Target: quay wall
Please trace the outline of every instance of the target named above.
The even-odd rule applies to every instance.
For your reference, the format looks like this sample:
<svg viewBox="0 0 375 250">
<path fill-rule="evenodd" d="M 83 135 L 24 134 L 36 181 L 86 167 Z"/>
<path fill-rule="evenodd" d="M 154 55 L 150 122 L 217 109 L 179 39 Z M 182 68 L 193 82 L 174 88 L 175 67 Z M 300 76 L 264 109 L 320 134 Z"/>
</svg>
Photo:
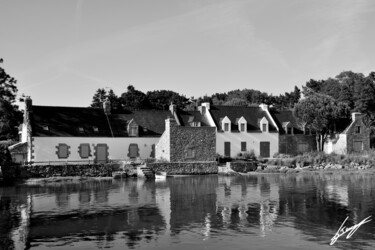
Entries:
<svg viewBox="0 0 375 250">
<path fill-rule="evenodd" d="M 204 162 L 165 162 L 151 163 L 147 163 L 147 167 L 148 167 L 154 172 L 165 172 L 170 175 L 189 175 L 212 174 L 217 174 L 218 172 L 217 162 L 215 161 L 206 161 Z"/>
</svg>

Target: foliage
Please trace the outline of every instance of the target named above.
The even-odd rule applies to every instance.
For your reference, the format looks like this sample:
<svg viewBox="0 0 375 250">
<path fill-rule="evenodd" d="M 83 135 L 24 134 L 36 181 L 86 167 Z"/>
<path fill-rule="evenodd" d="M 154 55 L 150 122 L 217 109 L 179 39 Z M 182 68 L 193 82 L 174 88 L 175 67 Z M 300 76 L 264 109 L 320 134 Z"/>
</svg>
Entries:
<svg viewBox="0 0 375 250">
<path fill-rule="evenodd" d="M 18 126 L 21 122 L 22 116 L 21 112 L 18 110 L 18 106 L 14 105 L 16 98 L 17 91 L 16 80 L 12 77 L 8 75 L 2 67 L 0 67 L 0 140 L 13 139 L 17 139 L 18 133 Z"/>
<path fill-rule="evenodd" d="M 334 125 L 341 118 L 348 117 L 349 113 L 348 114 L 349 109 L 346 104 L 338 102 L 333 98 L 327 95 L 317 94 L 313 94 L 302 100 L 297 103 L 295 107 L 294 113 L 296 117 L 301 123 L 306 124 L 307 128 L 317 132 L 317 147 L 318 151 L 322 151 L 323 149 L 324 142 L 331 129 Z"/>
<path fill-rule="evenodd" d="M 93 97 L 92 103 L 91 103 L 90 107 L 97 108 L 103 108 L 103 102 L 108 98 L 111 104 L 111 108 L 114 109 L 120 109 L 121 107 L 119 99 L 112 89 L 111 88 L 108 92 L 103 88 L 99 88 L 95 93 Z"/>
<path fill-rule="evenodd" d="M 0 166 L 3 166 L 11 164 L 12 161 L 10 153 L 8 149 L 8 145 L 9 147 L 10 145 L 9 141 L 0 141 Z"/>
<path fill-rule="evenodd" d="M 178 108 L 183 109 L 188 105 L 188 101 L 189 101 L 186 97 L 175 92 L 168 90 L 157 90 L 153 91 L 148 91 L 146 95 L 146 97 L 150 106 L 150 108 L 155 109 L 164 110 L 168 110 L 169 106 L 171 103 L 175 104 Z"/>
<path fill-rule="evenodd" d="M 140 91 L 135 89 L 134 86 L 130 85 L 127 88 L 127 92 L 123 93 L 120 98 L 120 102 L 123 108 L 129 110 L 144 109 L 148 107 L 149 107 L 147 97 L 144 93 Z"/>
</svg>

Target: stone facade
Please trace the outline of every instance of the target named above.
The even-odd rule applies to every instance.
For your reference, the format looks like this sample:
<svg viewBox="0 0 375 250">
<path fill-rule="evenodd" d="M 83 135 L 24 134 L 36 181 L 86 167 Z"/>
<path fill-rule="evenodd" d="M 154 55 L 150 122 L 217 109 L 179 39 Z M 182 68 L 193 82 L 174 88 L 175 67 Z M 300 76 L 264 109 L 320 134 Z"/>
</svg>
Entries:
<svg viewBox="0 0 375 250">
<path fill-rule="evenodd" d="M 370 148 L 370 129 L 366 127 L 361 116 L 357 114 L 353 114 L 353 116 L 355 116 L 354 120 L 347 130 L 346 132 L 347 140 L 347 153 L 359 152 L 369 150 Z"/>
<path fill-rule="evenodd" d="M 279 137 L 279 153 L 282 154 L 286 154 L 295 155 L 300 154 L 306 152 L 316 151 L 316 140 L 315 135 L 293 134 L 280 134 Z"/>
<path fill-rule="evenodd" d="M 184 162 L 207 161 L 215 161 L 216 153 L 216 127 L 189 127 L 179 126 L 173 118 L 166 119 L 166 128 L 164 133 L 156 146 L 156 159 L 163 159 L 172 162 Z"/>
<path fill-rule="evenodd" d="M 216 161 L 206 161 L 204 162 L 168 162 L 162 163 L 164 162 L 156 163 L 147 163 L 147 167 L 148 167 L 154 172 L 165 172 L 169 175 L 189 175 L 212 174 L 216 174 L 218 173 L 218 169 Z"/>
<path fill-rule="evenodd" d="M 112 173 L 120 170 L 120 164 L 99 164 L 85 165 L 81 165 L 30 165 L 18 166 L 20 165 L 3 167 L 4 179 L 25 178 L 38 178 L 78 176 L 81 177 L 112 177 Z"/>
</svg>

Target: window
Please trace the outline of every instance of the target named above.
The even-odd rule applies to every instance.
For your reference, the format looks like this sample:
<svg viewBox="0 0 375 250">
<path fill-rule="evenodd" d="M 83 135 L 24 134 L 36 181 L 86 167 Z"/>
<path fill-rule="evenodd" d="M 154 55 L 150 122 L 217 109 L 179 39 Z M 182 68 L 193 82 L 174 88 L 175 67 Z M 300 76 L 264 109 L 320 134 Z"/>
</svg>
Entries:
<svg viewBox="0 0 375 250">
<path fill-rule="evenodd" d="M 245 125 L 246 124 L 242 123 L 240 125 L 240 131 L 244 132 L 245 130 Z"/>
<path fill-rule="evenodd" d="M 130 126 L 129 131 L 129 136 L 137 136 L 138 132 L 138 127 L 136 126 Z"/>
<path fill-rule="evenodd" d="M 262 125 L 262 130 L 263 132 L 267 132 L 267 125 L 268 124 L 264 123 Z"/>
<path fill-rule="evenodd" d="M 229 123 L 224 123 L 224 131 L 229 131 Z"/>
<path fill-rule="evenodd" d="M 64 144 L 58 144 L 58 146 L 56 146 L 57 151 L 56 152 L 57 155 L 59 159 L 66 159 L 68 158 L 70 153 L 69 150 L 70 147 L 68 145 Z"/>
<path fill-rule="evenodd" d="M 99 133 L 99 131 L 98 127 L 94 126 L 93 129 L 93 131 L 97 133 L 98 131 Z"/>
<path fill-rule="evenodd" d="M 42 126 L 43 130 L 48 131 L 49 131 L 49 127 L 46 125 L 44 125 Z"/>
<path fill-rule="evenodd" d="M 89 158 L 90 154 L 90 144 L 86 143 L 88 144 L 80 144 L 79 149 L 79 154 L 82 159 Z"/>
<path fill-rule="evenodd" d="M 186 148 L 185 151 L 185 158 L 191 158 L 189 159 L 194 158 L 195 158 L 195 149 L 190 147 L 191 148 Z"/>
<path fill-rule="evenodd" d="M 246 147 L 246 145 L 247 147 L 246 142 L 241 142 L 241 151 L 246 151 L 247 150 Z"/>
<path fill-rule="evenodd" d="M 356 134 L 360 134 L 361 132 L 361 127 L 360 126 L 356 126 L 355 128 L 355 132 Z"/>
<path fill-rule="evenodd" d="M 293 134 L 293 128 L 291 127 L 287 127 L 287 134 Z"/>
</svg>

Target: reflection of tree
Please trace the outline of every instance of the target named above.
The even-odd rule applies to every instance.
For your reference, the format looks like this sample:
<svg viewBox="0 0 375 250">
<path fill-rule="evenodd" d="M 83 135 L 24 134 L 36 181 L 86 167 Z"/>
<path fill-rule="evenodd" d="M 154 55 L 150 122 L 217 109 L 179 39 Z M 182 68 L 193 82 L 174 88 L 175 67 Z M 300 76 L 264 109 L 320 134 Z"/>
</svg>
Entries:
<svg viewBox="0 0 375 250">
<path fill-rule="evenodd" d="M 14 244 L 11 238 L 9 237 L 11 233 L 12 229 L 18 226 L 20 222 L 20 219 L 18 215 L 17 217 L 17 210 L 13 203 L 12 202 L 10 197 L 8 197 L 0 196 L 0 245 L 2 249 L 14 249 Z"/>
<path fill-rule="evenodd" d="M 309 175 L 289 175 L 280 177 L 280 216 L 288 216 L 288 218 L 293 218 L 294 227 L 300 230 L 307 236 L 309 240 L 322 242 L 326 245 L 337 231 L 347 216 L 349 216 L 346 226 L 350 226 L 360 221 L 371 214 L 371 206 L 365 205 L 369 200 L 373 201 L 373 196 L 372 192 L 374 185 L 372 180 L 373 176 L 366 176 L 347 174 L 330 175 L 324 174 L 313 174 Z M 374 235 L 369 235 L 359 229 L 355 234 L 356 239 L 375 239 Z M 337 247 L 351 249 L 358 244 L 353 241 L 348 241 L 344 243 L 337 244 Z M 349 195 L 340 194 L 341 190 L 349 190 Z M 374 224 L 370 223 L 361 227 L 372 227 L 374 230 Z M 328 188 L 333 186 L 342 187 L 347 186 L 350 188 Z M 343 202 L 344 197 L 348 197 L 348 202 Z M 349 204 L 347 207 L 343 204 Z M 357 221 L 354 219 L 358 217 Z"/>
</svg>

